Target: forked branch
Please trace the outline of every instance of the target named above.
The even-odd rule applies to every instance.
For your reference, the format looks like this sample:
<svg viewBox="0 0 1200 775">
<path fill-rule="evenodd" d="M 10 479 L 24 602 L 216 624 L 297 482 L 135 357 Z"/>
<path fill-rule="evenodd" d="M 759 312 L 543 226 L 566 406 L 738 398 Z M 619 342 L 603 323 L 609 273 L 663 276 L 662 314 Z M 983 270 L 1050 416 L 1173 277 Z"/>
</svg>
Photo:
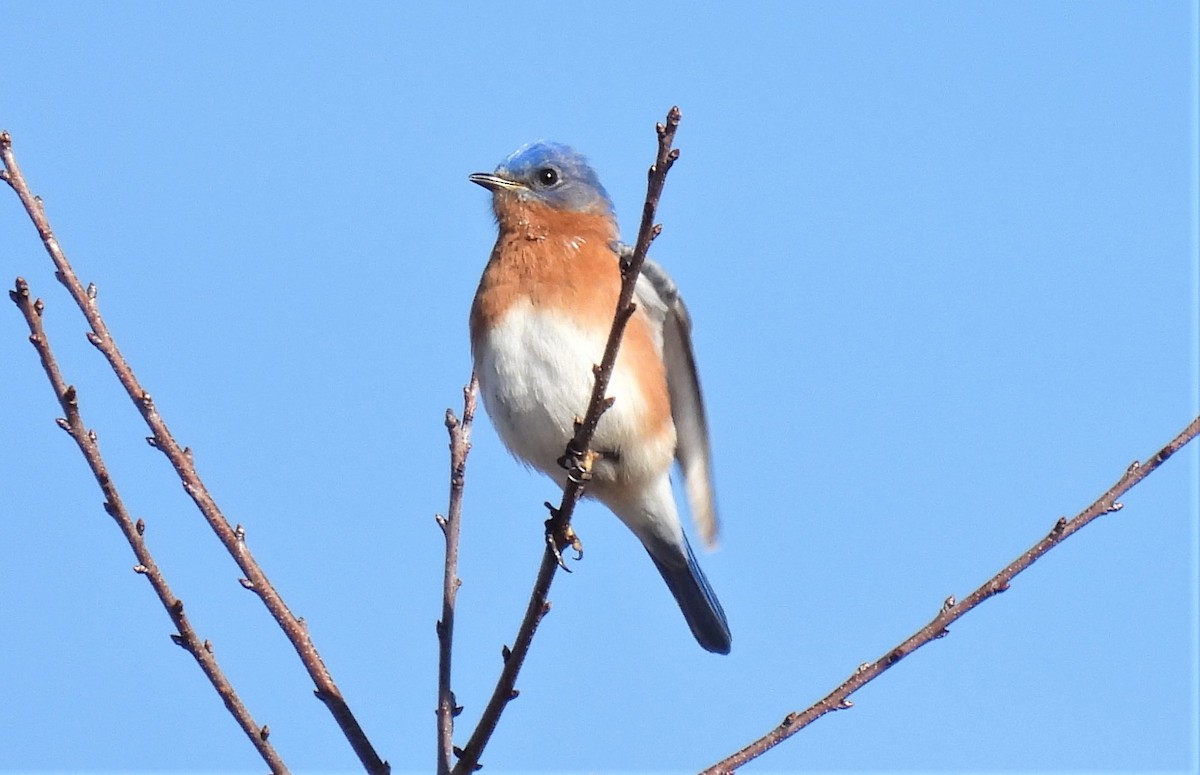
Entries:
<svg viewBox="0 0 1200 775">
<path fill-rule="evenodd" d="M 8 294 L 23 315 L 30 330 L 30 341 L 37 353 L 64 414 L 57 422 L 75 441 L 105 497 L 103 508 L 115 520 L 131 547 L 137 560 L 134 571 L 146 577 L 177 630 L 170 638 L 194 658 L 236 721 L 273 773 L 286 773 L 288 768 L 268 740 L 268 726 L 257 724 L 220 668 L 209 641 L 200 639 L 184 612 L 183 601 L 175 596 L 149 550 L 144 538 L 145 522 L 139 518 L 135 523 L 128 512 L 103 459 L 95 432 L 87 429 L 80 411 L 75 388 L 66 383 L 53 352 L 42 322 L 44 305 L 41 299 L 33 300 L 25 279 L 17 278 L 15 288 Z"/>
<path fill-rule="evenodd" d="M 150 395 L 142 386 L 117 346 L 98 308 L 95 285 L 84 287 L 61 249 L 39 198 L 33 195 L 14 157 L 11 135 L 0 131 L 0 178 L 9 184 L 24 206 L 56 268 L 56 276 L 72 296 L 91 328 L 87 338 L 105 357 L 152 433 L 146 440 L 167 457 L 196 506 L 243 573 L 242 585 L 257 594 L 293 646 L 316 686 L 315 694 L 326 705 L 367 771 L 375 775 L 384 775 L 390 768 L 376 753 L 325 666 L 302 621 L 291 612 L 249 550 L 242 526 L 232 527 L 210 494 L 193 464 L 191 451 L 176 442 Z"/>
</svg>

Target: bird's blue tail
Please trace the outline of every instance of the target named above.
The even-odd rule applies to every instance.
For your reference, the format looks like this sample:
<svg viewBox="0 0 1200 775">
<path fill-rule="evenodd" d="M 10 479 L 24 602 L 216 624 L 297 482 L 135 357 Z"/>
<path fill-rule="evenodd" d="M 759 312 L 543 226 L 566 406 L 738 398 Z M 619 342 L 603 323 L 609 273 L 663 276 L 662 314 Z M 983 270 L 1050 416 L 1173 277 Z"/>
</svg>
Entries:
<svg viewBox="0 0 1200 775">
<path fill-rule="evenodd" d="M 708 581 L 698 564 L 685 534 L 681 552 L 680 547 L 661 544 L 653 550 L 647 547 L 650 556 L 677 602 L 695 638 L 703 648 L 714 653 L 729 654 L 731 645 L 731 635 L 724 611 Z"/>
</svg>

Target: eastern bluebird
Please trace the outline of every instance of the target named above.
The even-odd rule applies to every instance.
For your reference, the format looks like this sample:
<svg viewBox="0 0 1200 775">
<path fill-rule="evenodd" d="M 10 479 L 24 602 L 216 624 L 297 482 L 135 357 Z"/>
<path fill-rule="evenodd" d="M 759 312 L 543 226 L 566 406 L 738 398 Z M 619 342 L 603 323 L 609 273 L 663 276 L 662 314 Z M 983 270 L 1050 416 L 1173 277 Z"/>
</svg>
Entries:
<svg viewBox="0 0 1200 775">
<path fill-rule="evenodd" d="M 474 363 L 485 407 L 501 439 L 515 456 L 563 485 L 566 473 L 559 460 L 594 387 L 593 365 L 601 360 L 620 292 L 619 233 L 611 201 L 586 159 L 565 145 L 537 141 L 516 151 L 491 173 L 471 174 L 468 179 L 492 191 L 498 237 L 476 293 L 470 315 L 470 333 Z M 591 448 L 598 454 L 586 492 L 608 506 L 639 538 L 668 586 L 700 646 L 714 653 L 729 653 L 731 637 L 726 617 L 683 532 L 669 478 L 673 458 L 679 461 L 692 516 L 707 545 L 715 542 L 717 528 L 707 427 L 691 344 L 689 315 L 674 283 L 662 268 L 647 259 L 636 286 L 637 310 L 629 321 L 607 392 L 616 400 L 600 419 Z"/>
</svg>

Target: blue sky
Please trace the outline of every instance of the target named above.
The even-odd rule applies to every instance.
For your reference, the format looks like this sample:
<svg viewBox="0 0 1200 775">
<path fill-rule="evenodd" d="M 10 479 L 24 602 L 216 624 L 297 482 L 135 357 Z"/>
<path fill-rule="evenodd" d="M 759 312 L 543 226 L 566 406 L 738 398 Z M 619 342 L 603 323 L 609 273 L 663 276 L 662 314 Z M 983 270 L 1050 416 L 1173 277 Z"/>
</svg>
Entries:
<svg viewBox="0 0 1200 775">
<path fill-rule="evenodd" d="M 553 3 L 429 5 L 58 4 L 5 4 L 0 119 L 82 279 L 93 282 L 117 340 L 219 499 L 314 640 L 374 744 L 399 772 L 432 769 L 441 539 L 432 515 L 447 508 L 445 412 L 470 374 L 465 314 L 495 234 L 485 192 L 465 180 L 533 138 L 567 141 L 591 157 L 631 239 L 654 146 L 653 126 L 674 103 L 685 113 L 653 255 L 671 270 L 688 300 L 713 432 L 723 548 L 700 558 L 732 623 L 733 654 L 718 658 L 697 648 L 643 550 L 606 510 L 591 504 L 576 517 L 588 555 L 559 580 L 514 701 L 483 760 L 488 772 L 692 771 L 716 761 L 816 699 L 926 622 L 947 595 L 963 596 L 1181 430 L 1197 410 L 1197 14 L 1196 3 L 774 3 L 747 7 L 620 4 L 589 11 Z M 1197 766 L 1197 450 L 1193 445 L 1127 496 L 1124 510 L 1085 529 L 934 643 L 855 696 L 855 709 L 827 717 L 745 770 L 1194 770 Z M 0 315 L 0 488 L 0 684 L 0 770 L 178 770 L 259 772 L 264 768 L 188 657 L 167 638 L 171 629 L 67 436 L 16 309 Z M 47 303 L 47 327 L 128 504 L 146 523 L 151 549 L 248 705 L 294 770 L 353 771 L 358 766 L 281 635 L 195 512 L 84 331 L 14 196 L 0 191 L 0 275 L 26 277 Z M 488 696 L 534 579 L 549 484 L 510 459 L 481 414 L 468 471 L 455 675 L 461 743 Z"/>
</svg>

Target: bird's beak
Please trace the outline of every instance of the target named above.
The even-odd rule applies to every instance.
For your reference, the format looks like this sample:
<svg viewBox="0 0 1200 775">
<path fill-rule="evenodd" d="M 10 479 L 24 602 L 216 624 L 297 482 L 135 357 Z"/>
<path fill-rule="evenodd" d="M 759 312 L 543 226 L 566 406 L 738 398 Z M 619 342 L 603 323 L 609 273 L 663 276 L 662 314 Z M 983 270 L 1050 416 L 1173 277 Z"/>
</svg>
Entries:
<svg viewBox="0 0 1200 775">
<path fill-rule="evenodd" d="M 468 176 L 469 180 L 494 192 L 509 190 L 514 190 L 524 188 L 523 185 L 517 182 L 491 173 L 475 173 Z"/>
</svg>

